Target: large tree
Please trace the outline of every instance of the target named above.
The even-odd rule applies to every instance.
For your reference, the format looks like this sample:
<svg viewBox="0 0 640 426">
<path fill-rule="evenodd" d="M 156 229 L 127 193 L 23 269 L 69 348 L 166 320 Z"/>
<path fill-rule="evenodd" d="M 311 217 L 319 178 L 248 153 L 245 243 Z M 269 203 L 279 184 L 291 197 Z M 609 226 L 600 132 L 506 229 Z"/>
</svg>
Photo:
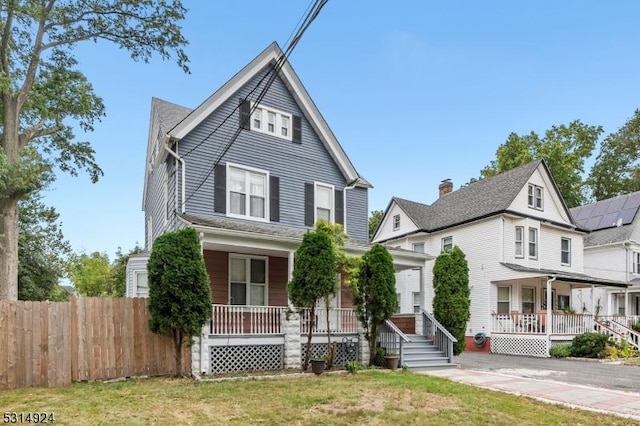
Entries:
<svg viewBox="0 0 640 426">
<path fill-rule="evenodd" d="M 459 247 L 454 246 L 452 250 L 442 252 L 436 259 L 433 271 L 433 285 L 434 291 L 433 308 L 435 318 L 458 340 L 454 345 L 454 354 L 458 355 L 465 349 L 465 337 L 466 325 L 470 317 L 470 297 L 468 265 L 464 254 Z"/>
<path fill-rule="evenodd" d="M 498 149 L 496 153 L 496 159 L 481 171 L 481 178 L 486 178 L 512 169 L 538 158 L 545 159 L 556 182 L 559 190 L 569 208 L 582 205 L 587 198 L 587 189 L 582 177 L 585 159 L 590 157 L 602 132 L 602 127 L 586 125 L 577 119 L 568 125 L 553 126 L 541 137 L 534 132 L 524 135 L 511 133 L 505 142 Z"/>
<path fill-rule="evenodd" d="M 384 210 L 372 210 L 368 220 L 368 231 L 369 241 L 373 238 L 375 232 L 384 215 Z"/>
<path fill-rule="evenodd" d="M 593 196 L 597 201 L 640 190 L 640 110 L 636 110 L 633 116 L 616 132 L 609 134 L 602 143 L 599 154 L 587 180 Z"/>
<path fill-rule="evenodd" d="M 42 201 L 42 195 L 38 192 L 34 192 L 26 199 L 19 201 L 19 238 L 18 247 L 19 261 L 18 294 L 20 300 L 51 300 L 56 298 L 56 294 L 66 295 L 58 291 L 59 280 L 63 277 L 65 269 L 65 261 L 71 250 L 69 242 L 64 239 L 59 221 L 59 215 L 53 207 L 46 206 Z"/>
<path fill-rule="evenodd" d="M 78 294 L 87 297 L 115 297 L 120 296 L 117 292 L 115 285 L 112 279 L 111 265 L 107 253 L 97 251 L 89 254 L 83 253 L 70 256 L 67 267 L 67 274 Z"/>
<path fill-rule="evenodd" d="M 154 53 L 165 59 L 174 59 L 187 72 L 187 57 L 182 49 L 186 42 L 179 25 L 186 11 L 179 0 L 0 0 L 0 299 L 17 299 L 18 255 L 18 201 L 52 181 L 55 168 L 75 175 L 80 171 L 87 171 L 95 183 L 103 172 L 95 162 L 94 151 L 88 142 L 77 140 L 73 130 L 74 124 L 84 131 L 91 131 L 95 121 L 104 115 L 104 106 L 83 73 L 78 70 L 73 50 L 79 42 L 105 40 L 128 50 L 134 60 L 148 61 Z"/>
<path fill-rule="evenodd" d="M 128 261 L 131 256 L 141 253 L 143 249 L 136 243 L 133 249 L 129 250 L 127 253 L 123 252 L 121 247 L 118 247 L 115 258 L 112 263 L 111 268 L 111 278 L 115 292 L 118 297 L 123 297 L 126 292 L 126 266 Z"/>
<path fill-rule="evenodd" d="M 185 343 L 190 345 L 192 336 L 199 335 L 205 322 L 211 318 L 212 310 L 211 291 L 197 232 L 192 227 L 166 233 L 155 239 L 148 263 L 150 328 L 154 333 L 171 335 L 174 342 L 176 369 L 176 376 L 182 375 L 182 349 Z"/>
<path fill-rule="evenodd" d="M 370 365 L 373 365 L 379 327 L 398 309 L 398 302 L 395 284 L 395 274 L 392 257 L 386 248 L 380 244 L 376 244 L 363 255 L 360 265 L 360 270 L 358 280 L 358 290 L 354 301 L 356 305 L 359 319 L 363 326 L 370 350 Z"/>
</svg>

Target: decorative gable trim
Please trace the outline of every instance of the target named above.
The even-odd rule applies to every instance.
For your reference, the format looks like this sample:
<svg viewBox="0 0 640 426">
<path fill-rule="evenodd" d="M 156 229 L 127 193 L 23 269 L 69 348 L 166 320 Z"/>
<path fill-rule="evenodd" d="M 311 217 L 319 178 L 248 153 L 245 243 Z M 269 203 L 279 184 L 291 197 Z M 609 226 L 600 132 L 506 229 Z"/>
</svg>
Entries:
<svg viewBox="0 0 640 426">
<path fill-rule="evenodd" d="M 347 181 L 355 181 L 357 186 L 371 188 L 372 184 L 361 178 L 348 158 L 326 122 L 315 105 L 290 64 L 286 60 L 279 73 L 294 98 L 345 177 Z M 199 106 L 194 110 L 168 133 L 169 137 L 180 140 L 188 134 L 201 122 L 223 104 L 231 96 L 251 80 L 262 69 L 278 59 L 282 54 L 280 47 L 274 42 L 266 49 Z M 293 127 L 293 141 L 301 140 L 301 126 L 296 127 L 295 121 Z"/>
</svg>

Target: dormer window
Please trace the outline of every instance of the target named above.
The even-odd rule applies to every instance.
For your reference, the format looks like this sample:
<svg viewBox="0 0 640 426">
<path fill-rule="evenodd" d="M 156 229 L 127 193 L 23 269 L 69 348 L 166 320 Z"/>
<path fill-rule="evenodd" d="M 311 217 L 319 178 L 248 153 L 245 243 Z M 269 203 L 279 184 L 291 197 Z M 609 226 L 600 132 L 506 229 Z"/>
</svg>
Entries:
<svg viewBox="0 0 640 426">
<path fill-rule="evenodd" d="M 528 206 L 535 209 L 539 210 L 543 210 L 543 187 L 533 184 L 528 184 Z"/>
<path fill-rule="evenodd" d="M 261 129 L 262 119 L 262 109 L 258 108 L 256 108 L 253 115 L 253 120 L 252 129 L 257 130 Z"/>
<path fill-rule="evenodd" d="M 398 214 L 393 216 L 393 230 L 395 231 L 400 229 L 400 215 Z"/>
</svg>

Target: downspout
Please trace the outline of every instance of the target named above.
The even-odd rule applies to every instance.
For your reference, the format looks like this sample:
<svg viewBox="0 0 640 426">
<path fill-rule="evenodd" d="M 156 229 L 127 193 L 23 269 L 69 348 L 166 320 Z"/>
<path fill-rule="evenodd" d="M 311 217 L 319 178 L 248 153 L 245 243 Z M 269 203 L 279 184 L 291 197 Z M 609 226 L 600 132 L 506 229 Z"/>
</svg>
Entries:
<svg viewBox="0 0 640 426">
<path fill-rule="evenodd" d="M 186 165 L 184 160 L 175 152 L 169 148 L 169 144 L 170 138 L 169 136 L 165 136 L 163 148 L 177 160 L 181 163 L 181 200 L 182 198 L 181 207 L 181 213 L 185 213 L 185 203 L 186 205 L 185 196 L 186 186 L 185 182 L 186 170 Z"/>
<path fill-rule="evenodd" d="M 344 214 L 343 223 L 343 229 L 346 234 L 347 232 L 347 190 L 350 189 L 354 189 L 356 186 L 357 180 L 353 180 L 351 184 L 349 184 L 343 188 L 343 216 Z M 368 239 L 368 230 L 367 232 L 367 241 Z"/>
<path fill-rule="evenodd" d="M 553 311 L 552 288 L 552 283 L 558 278 L 555 276 L 553 276 L 547 280 L 546 291 L 547 298 L 547 302 L 546 311 L 547 311 L 546 318 L 546 334 L 550 342 L 550 337 L 552 329 L 552 315 Z"/>
</svg>

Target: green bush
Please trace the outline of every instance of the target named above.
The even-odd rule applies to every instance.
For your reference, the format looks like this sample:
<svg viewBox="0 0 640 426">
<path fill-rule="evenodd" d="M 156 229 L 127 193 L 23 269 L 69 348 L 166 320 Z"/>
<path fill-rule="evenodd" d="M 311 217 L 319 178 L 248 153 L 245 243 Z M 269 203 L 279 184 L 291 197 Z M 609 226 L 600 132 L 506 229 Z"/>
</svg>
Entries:
<svg viewBox="0 0 640 426">
<path fill-rule="evenodd" d="M 601 333 L 589 332 L 578 335 L 573 339 L 571 347 L 571 356 L 577 357 L 594 358 L 604 357 L 605 349 L 609 340 L 608 336 Z"/>
<path fill-rule="evenodd" d="M 632 329 L 637 332 L 640 332 L 640 321 L 633 323 L 631 326 Z"/>
<path fill-rule="evenodd" d="M 571 356 L 571 352 L 572 344 L 570 343 L 562 343 L 554 345 L 550 348 L 549 354 L 550 352 L 550 356 L 557 358 L 563 358 Z"/>
</svg>

